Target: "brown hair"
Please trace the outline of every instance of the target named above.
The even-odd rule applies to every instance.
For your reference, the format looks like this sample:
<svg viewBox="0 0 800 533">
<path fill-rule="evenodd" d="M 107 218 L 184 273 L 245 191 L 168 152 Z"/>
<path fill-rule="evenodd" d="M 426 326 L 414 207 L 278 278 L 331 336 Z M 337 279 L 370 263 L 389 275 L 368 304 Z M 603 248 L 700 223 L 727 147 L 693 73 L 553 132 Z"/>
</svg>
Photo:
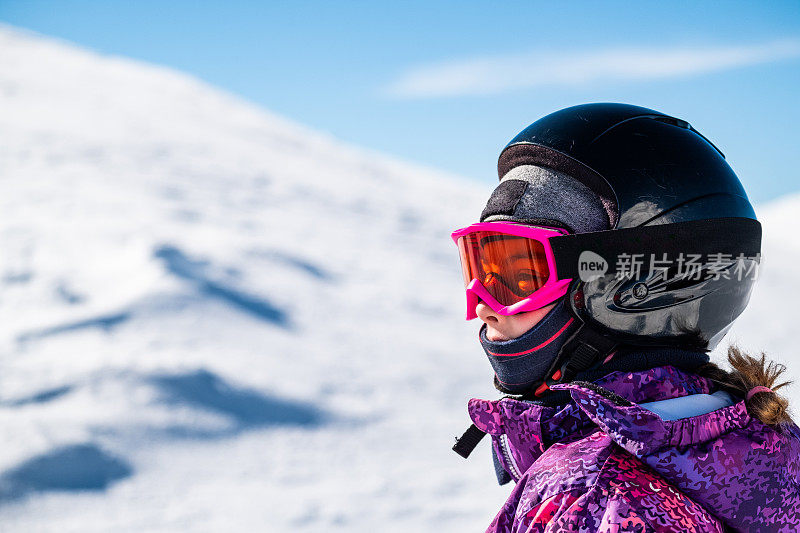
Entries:
<svg viewBox="0 0 800 533">
<path fill-rule="evenodd" d="M 777 390 L 791 384 L 789 380 L 776 385 L 776 381 L 786 369 L 785 365 L 779 364 L 766 358 L 766 354 L 762 351 L 758 358 L 745 353 L 735 345 L 730 345 L 728 349 L 727 360 L 733 371 L 726 371 L 713 362 L 706 363 L 694 371 L 695 374 L 705 377 L 718 384 L 720 389 L 746 399 L 747 394 L 753 387 L 762 386 L 770 388 L 773 392 L 756 392 L 751 398 L 746 400 L 746 407 L 749 414 L 765 424 L 772 425 L 791 424 L 792 420 L 788 412 L 789 404 L 787 399 L 777 394 Z"/>
</svg>

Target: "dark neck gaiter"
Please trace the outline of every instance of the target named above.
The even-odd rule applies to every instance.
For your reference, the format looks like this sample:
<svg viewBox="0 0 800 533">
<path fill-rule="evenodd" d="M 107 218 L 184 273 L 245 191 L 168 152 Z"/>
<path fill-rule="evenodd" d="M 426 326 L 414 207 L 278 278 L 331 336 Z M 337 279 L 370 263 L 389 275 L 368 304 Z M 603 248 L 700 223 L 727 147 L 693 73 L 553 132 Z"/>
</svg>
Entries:
<svg viewBox="0 0 800 533">
<path fill-rule="evenodd" d="M 566 305 L 566 299 L 562 298 L 538 323 L 520 337 L 506 341 L 491 341 L 486 338 L 486 324 L 482 325 L 479 332 L 479 339 L 495 372 L 497 380 L 504 389 L 511 393 L 523 393 L 533 385 L 541 381 L 557 356 L 562 345 L 577 329 L 580 324 L 571 314 Z"/>
</svg>

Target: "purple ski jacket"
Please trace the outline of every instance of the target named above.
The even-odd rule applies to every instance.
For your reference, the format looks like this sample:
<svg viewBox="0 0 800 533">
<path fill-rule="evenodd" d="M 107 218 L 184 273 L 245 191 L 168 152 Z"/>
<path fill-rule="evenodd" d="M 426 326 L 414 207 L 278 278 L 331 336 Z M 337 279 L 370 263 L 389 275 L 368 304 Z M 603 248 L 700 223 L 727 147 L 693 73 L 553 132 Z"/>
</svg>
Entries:
<svg viewBox="0 0 800 533">
<path fill-rule="evenodd" d="M 503 467 L 517 483 L 487 531 L 492 532 L 722 532 L 800 532 L 800 431 L 795 424 L 776 429 L 748 416 L 744 401 L 717 390 L 713 382 L 668 365 L 641 371 L 612 373 L 592 383 L 578 382 L 556 385 L 552 389 L 569 390 L 571 402 L 553 408 L 508 398 L 493 401 L 473 399 L 469 403 L 469 414 L 476 426 L 492 436 L 493 448 Z"/>
</svg>

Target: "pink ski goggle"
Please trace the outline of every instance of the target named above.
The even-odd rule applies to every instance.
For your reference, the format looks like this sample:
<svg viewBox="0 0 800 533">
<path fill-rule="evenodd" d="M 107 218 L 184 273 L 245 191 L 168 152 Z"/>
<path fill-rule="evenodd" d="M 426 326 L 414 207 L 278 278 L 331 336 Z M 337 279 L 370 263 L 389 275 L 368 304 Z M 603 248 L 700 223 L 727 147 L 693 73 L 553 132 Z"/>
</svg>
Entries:
<svg viewBox="0 0 800 533">
<path fill-rule="evenodd" d="M 548 239 L 569 234 L 566 230 L 559 228 L 532 226 L 503 222 L 476 223 L 452 233 L 452 238 L 458 246 L 467 297 L 467 321 L 476 318 L 475 307 L 481 300 L 499 314 L 506 316 L 539 309 L 565 295 L 573 279 L 558 279 L 554 254 Z"/>
</svg>

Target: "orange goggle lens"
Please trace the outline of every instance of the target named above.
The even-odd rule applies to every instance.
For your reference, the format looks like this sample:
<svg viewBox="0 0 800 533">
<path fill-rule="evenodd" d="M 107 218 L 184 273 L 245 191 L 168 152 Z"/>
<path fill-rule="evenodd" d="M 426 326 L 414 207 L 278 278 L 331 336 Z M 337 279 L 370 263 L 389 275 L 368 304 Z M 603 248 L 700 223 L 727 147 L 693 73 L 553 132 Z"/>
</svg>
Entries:
<svg viewBox="0 0 800 533">
<path fill-rule="evenodd" d="M 458 238 L 457 242 L 460 256 L 465 285 L 469 284 L 474 279 L 478 279 L 491 295 L 502 305 L 510 306 L 528 297 L 546 283 L 550 275 L 544 245 L 540 242 L 534 239 L 490 231 L 477 231 Z"/>
</svg>

